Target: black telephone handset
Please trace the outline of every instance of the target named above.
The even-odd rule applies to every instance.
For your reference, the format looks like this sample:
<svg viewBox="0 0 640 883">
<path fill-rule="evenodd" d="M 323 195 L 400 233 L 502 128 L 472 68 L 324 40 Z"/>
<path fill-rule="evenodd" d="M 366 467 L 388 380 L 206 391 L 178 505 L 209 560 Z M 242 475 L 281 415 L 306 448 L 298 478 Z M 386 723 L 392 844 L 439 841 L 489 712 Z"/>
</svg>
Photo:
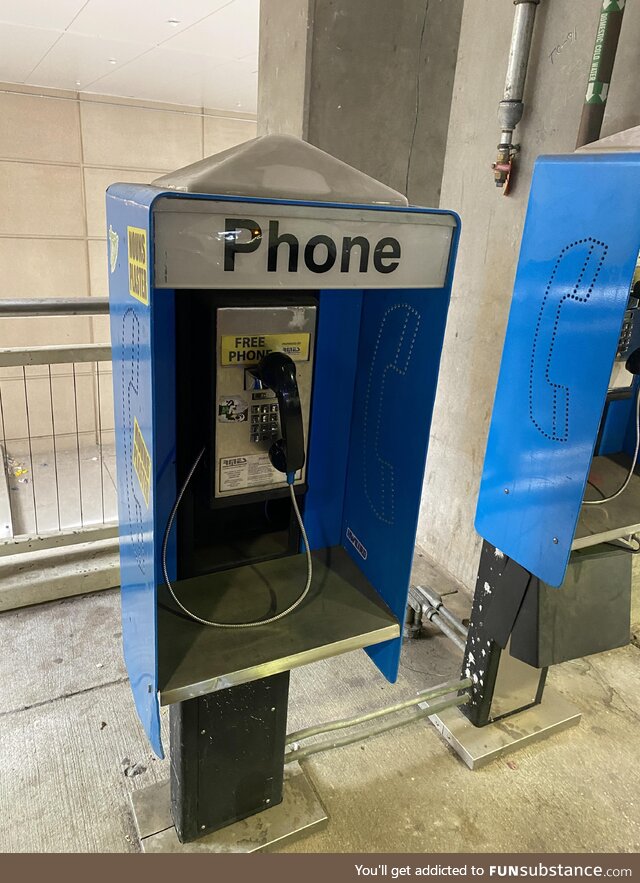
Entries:
<svg viewBox="0 0 640 883">
<path fill-rule="evenodd" d="M 278 400 L 282 438 L 277 440 L 269 449 L 269 458 L 275 469 L 286 474 L 288 483 L 293 484 L 295 473 L 303 467 L 305 462 L 304 443 L 304 434 L 300 399 L 296 376 L 295 362 L 285 353 L 275 351 L 267 354 L 256 367 L 248 369 L 262 384 L 275 392 Z"/>
</svg>

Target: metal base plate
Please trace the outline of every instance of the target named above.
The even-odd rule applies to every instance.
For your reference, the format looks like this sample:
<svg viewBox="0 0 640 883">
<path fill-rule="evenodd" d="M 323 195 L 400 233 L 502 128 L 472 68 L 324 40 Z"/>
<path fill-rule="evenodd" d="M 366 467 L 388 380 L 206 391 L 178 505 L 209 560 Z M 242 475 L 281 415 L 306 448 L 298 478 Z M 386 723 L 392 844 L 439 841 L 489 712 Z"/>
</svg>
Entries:
<svg viewBox="0 0 640 883">
<path fill-rule="evenodd" d="M 285 767 L 284 780 L 284 797 L 282 803 L 189 843 L 180 843 L 170 815 L 170 782 L 163 782 L 132 793 L 130 798 L 142 851 L 152 853 L 248 853 L 268 850 L 326 827 L 328 817 L 310 782 L 298 763 L 292 763 Z"/>
<path fill-rule="evenodd" d="M 429 718 L 439 732 L 470 769 L 477 769 L 497 758 L 513 752 L 525 746 L 539 741 L 579 723 L 581 718 L 580 711 L 551 688 L 545 687 L 542 703 L 494 723 L 481 727 L 474 727 L 458 708 L 451 708 Z"/>
</svg>

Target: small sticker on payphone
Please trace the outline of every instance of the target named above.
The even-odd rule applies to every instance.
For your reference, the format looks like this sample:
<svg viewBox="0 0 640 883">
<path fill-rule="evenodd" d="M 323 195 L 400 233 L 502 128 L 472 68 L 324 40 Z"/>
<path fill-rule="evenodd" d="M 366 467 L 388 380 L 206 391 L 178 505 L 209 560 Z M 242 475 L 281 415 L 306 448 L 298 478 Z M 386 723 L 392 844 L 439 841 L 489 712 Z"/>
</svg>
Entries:
<svg viewBox="0 0 640 883">
<path fill-rule="evenodd" d="M 240 489 L 255 488 L 272 484 L 275 478 L 281 479 L 271 464 L 267 453 L 239 457 L 223 458 L 220 462 L 220 489 L 227 492 Z M 296 479 L 300 478 L 302 472 L 297 472 Z"/>
<path fill-rule="evenodd" d="M 248 419 L 248 403 L 242 398 L 238 396 L 221 396 L 218 402 L 218 421 L 226 423 L 246 422 Z"/>
</svg>

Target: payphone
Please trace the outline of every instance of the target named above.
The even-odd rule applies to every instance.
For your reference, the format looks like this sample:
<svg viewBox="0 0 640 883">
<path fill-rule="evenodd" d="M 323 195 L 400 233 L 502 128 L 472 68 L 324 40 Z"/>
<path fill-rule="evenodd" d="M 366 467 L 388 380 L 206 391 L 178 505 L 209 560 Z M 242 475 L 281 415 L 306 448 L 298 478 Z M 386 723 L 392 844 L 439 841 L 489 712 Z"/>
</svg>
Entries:
<svg viewBox="0 0 640 883">
<path fill-rule="evenodd" d="M 267 292 L 229 296 L 186 292 L 177 308 L 177 325 L 182 342 L 178 352 L 189 353 L 187 358 L 177 357 L 178 384 L 201 393 L 193 399 L 194 407 L 183 402 L 177 440 L 184 436 L 185 451 L 192 447 L 186 438 L 203 441 L 174 504 L 164 532 L 162 565 L 165 586 L 182 612 L 204 625 L 220 628 L 250 628 L 283 618 L 304 600 L 311 584 L 312 566 L 306 533 L 296 498 L 305 488 L 316 327 L 317 301 L 305 293 L 274 298 Z M 218 622 L 188 609 L 177 595 L 167 571 L 166 552 L 179 506 L 192 481 L 193 519 L 218 537 L 218 561 L 211 558 L 212 542 L 206 544 L 209 556 L 201 572 L 212 572 L 242 562 L 247 564 L 265 553 L 251 548 L 284 522 L 282 517 L 295 517 L 280 552 L 293 551 L 303 539 L 308 565 L 305 587 L 294 602 L 271 616 L 254 618 L 246 622 Z M 186 547 L 182 569 L 189 568 Z"/>
<path fill-rule="evenodd" d="M 138 713 L 155 752 L 161 756 L 160 705 L 170 706 L 171 808 L 177 835 L 185 842 L 281 804 L 289 677 L 291 668 L 362 647 L 386 679 L 396 679 L 425 462 L 459 227 L 455 213 L 408 206 L 405 197 L 304 142 L 288 136 L 264 136 L 160 178 L 151 185 L 115 184 L 107 192 L 107 217 L 110 233 L 110 305 L 116 422 L 124 654 Z"/>
</svg>

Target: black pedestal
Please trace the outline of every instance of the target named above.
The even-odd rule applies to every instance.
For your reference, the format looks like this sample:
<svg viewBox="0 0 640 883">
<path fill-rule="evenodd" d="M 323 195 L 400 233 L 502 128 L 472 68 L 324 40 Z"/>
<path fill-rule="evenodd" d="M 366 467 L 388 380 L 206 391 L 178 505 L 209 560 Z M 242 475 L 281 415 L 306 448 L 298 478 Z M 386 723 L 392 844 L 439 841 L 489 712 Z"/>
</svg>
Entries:
<svg viewBox="0 0 640 883">
<path fill-rule="evenodd" d="M 170 710 L 170 749 L 171 813 L 179 839 L 188 842 L 281 802 L 283 795 L 283 774 L 289 680 L 289 671 L 174 704 Z"/>
</svg>

